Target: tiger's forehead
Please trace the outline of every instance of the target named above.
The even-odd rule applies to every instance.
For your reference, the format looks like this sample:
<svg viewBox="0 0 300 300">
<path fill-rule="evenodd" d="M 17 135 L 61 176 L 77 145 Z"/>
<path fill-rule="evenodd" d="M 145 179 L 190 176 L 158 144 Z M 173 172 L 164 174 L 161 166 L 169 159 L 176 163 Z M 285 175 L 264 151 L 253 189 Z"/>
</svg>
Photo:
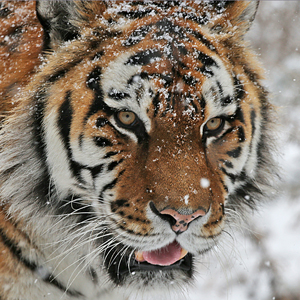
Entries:
<svg viewBox="0 0 300 300">
<path fill-rule="evenodd" d="M 203 38 L 199 28 L 195 32 L 186 24 L 181 24 L 180 18 L 176 18 L 172 17 L 156 17 L 155 21 L 145 27 L 133 26 L 121 36 L 113 38 L 102 47 L 103 55 L 100 62 L 103 69 L 102 78 L 102 84 L 105 91 L 107 104 L 118 109 L 127 109 L 135 112 L 148 124 L 150 120 L 140 115 L 146 116 L 145 110 L 155 109 L 154 115 L 172 112 L 197 115 L 203 118 L 223 114 L 233 114 L 236 108 L 234 101 L 234 85 L 230 71 L 216 49 L 215 42 Z"/>
<path fill-rule="evenodd" d="M 212 8 L 210 4 L 206 2 L 199 0 L 187 0 L 175 1 L 169 0 L 167 1 L 153 0 L 135 1 L 125 0 L 118 0 L 114 1 L 106 1 L 106 11 L 104 15 L 106 15 L 111 19 L 116 22 L 124 22 L 123 18 L 128 19 L 133 19 L 151 16 L 152 17 L 158 15 L 168 15 L 173 14 L 173 16 L 182 18 L 183 17 L 187 19 L 202 25 L 207 23 L 212 17 Z M 224 7 L 224 3 L 220 3 L 218 9 L 220 13 Z"/>
</svg>

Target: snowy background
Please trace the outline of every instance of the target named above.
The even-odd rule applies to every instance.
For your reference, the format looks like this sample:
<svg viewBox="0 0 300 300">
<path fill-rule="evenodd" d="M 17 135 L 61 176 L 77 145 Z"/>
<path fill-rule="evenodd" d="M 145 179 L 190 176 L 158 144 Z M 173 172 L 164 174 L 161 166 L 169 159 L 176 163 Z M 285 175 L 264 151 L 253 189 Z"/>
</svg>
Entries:
<svg viewBox="0 0 300 300">
<path fill-rule="evenodd" d="M 188 300 L 300 300 L 300 1 L 262 1 L 255 21 L 248 37 L 252 42 L 253 47 L 259 55 L 267 71 L 266 76 L 266 85 L 271 93 L 271 101 L 278 106 L 278 128 L 279 150 L 281 154 L 280 161 L 282 168 L 282 182 L 277 189 L 281 192 L 276 195 L 256 213 L 250 217 L 249 223 L 227 237 L 217 250 L 206 257 L 198 268 L 199 272 L 195 286 L 189 294 Z"/>
</svg>

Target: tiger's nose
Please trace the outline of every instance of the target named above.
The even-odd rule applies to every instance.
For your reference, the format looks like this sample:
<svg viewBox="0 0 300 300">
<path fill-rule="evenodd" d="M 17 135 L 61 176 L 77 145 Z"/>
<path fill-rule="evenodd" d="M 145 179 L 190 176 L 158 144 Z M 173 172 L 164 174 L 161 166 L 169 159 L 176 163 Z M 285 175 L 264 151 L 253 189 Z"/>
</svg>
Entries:
<svg viewBox="0 0 300 300">
<path fill-rule="evenodd" d="M 150 205 L 151 210 L 164 220 L 168 221 L 170 223 L 172 230 L 178 234 L 187 230 L 190 223 L 200 217 L 201 217 L 205 216 L 207 212 L 203 209 L 199 209 L 195 211 L 191 214 L 181 214 L 177 211 L 171 208 L 165 209 L 159 212 L 156 208 L 152 201 Z"/>
</svg>

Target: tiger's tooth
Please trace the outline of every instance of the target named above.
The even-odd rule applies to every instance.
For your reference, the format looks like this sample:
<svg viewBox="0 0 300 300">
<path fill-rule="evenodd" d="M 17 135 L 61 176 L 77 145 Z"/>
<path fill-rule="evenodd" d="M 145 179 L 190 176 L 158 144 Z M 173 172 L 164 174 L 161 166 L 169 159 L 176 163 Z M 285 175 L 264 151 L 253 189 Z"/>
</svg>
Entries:
<svg viewBox="0 0 300 300">
<path fill-rule="evenodd" d="M 143 257 L 143 252 L 136 251 L 135 253 L 135 257 L 136 261 L 141 262 L 145 261 L 145 259 Z"/>
<path fill-rule="evenodd" d="M 182 248 L 181 251 L 180 259 L 181 259 L 187 255 L 188 251 Z"/>
</svg>

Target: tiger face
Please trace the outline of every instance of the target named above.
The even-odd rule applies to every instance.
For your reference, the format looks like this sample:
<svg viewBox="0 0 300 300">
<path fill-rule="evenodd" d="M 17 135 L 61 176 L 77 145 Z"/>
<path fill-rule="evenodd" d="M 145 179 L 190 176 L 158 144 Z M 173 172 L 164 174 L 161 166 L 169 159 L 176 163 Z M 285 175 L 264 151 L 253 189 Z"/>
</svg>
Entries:
<svg viewBox="0 0 300 300">
<path fill-rule="evenodd" d="M 257 6 L 257 1 L 204 2 L 198 1 L 116 1 L 64 2 L 40 1 L 37 7 L 38 17 L 44 28 L 44 62 L 24 93 L 14 117 L 7 121 L 9 126 L 23 120 L 30 149 L 29 155 L 35 163 L 31 167 L 35 172 L 34 179 L 28 175 L 27 199 L 11 194 L 10 198 L 19 198 L 11 204 L 11 214 L 18 212 L 34 228 L 40 225 L 25 212 L 25 202 L 39 206 L 39 217 L 51 216 L 53 223 L 58 222 L 47 233 L 51 241 L 55 241 L 55 233 L 60 229 L 60 237 L 51 247 L 65 259 L 62 249 L 73 247 L 85 260 L 85 269 L 93 275 L 94 289 L 103 289 L 105 281 L 123 288 L 158 290 L 174 281 L 183 287 L 194 275 L 194 262 L 217 244 L 227 226 L 232 222 L 231 211 L 242 213 L 248 208 L 253 208 L 268 184 L 269 161 L 268 134 L 270 108 L 265 91 L 260 84 L 261 71 L 254 56 L 245 45 L 243 37 L 254 17 Z M 29 161 L 10 172 L 6 182 L 17 181 L 21 169 L 29 166 Z M 85 296 L 85 290 L 74 280 L 65 285 L 66 290 L 77 290 Z M 69 281 L 55 273 L 61 266 L 53 265 L 53 274 L 63 283 Z M 68 264 L 81 264 L 69 257 Z M 4 189 L 1 196 L 7 199 L 9 193 Z M 67 238 L 64 245 L 63 236 Z"/>
</svg>

